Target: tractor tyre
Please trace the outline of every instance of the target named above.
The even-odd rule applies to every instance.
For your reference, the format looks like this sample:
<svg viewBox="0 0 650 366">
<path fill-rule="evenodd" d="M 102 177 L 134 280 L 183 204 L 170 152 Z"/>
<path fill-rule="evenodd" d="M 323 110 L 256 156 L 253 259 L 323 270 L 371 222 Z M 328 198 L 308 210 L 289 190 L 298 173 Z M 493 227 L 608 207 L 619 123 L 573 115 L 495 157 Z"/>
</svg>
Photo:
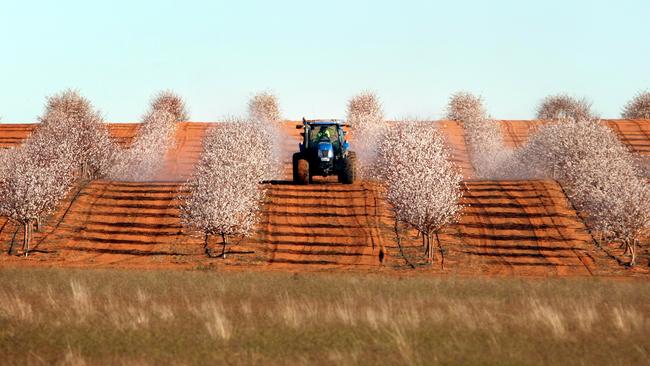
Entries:
<svg viewBox="0 0 650 366">
<path fill-rule="evenodd" d="M 339 181 L 344 184 L 353 184 L 356 178 L 356 154 L 353 152 L 349 152 L 347 157 L 343 161 L 343 167 L 341 172 L 339 175 Z"/>
<path fill-rule="evenodd" d="M 309 162 L 305 159 L 298 159 L 297 164 L 297 174 L 298 174 L 297 178 L 298 178 L 296 182 L 303 185 L 308 185 L 310 182 L 310 177 Z"/>
<path fill-rule="evenodd" d="M 301 153 L 294 153 L 292 157 L 292 168 L 293 182 L 297 184 L 298 183 L 300 183 L 298 171 L 298 162 L 301 158 L 302 157 Z"/>
</svg>

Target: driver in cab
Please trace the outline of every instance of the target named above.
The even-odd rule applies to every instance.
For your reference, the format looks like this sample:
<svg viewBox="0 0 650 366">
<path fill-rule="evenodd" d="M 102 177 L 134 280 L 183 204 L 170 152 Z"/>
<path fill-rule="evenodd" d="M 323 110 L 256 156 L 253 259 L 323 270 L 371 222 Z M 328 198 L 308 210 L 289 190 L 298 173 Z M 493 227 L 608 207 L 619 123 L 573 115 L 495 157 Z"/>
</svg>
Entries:
<svg viewBox="0 0 650 366">
<path fill-rule="evenodd" d="M 328 126 L 320 126 L 320 129 L 316 137 L 316 141 L 320 141 L 324 140 L 331 141 L 331 134 L 328 128 Z"/>
</svg>

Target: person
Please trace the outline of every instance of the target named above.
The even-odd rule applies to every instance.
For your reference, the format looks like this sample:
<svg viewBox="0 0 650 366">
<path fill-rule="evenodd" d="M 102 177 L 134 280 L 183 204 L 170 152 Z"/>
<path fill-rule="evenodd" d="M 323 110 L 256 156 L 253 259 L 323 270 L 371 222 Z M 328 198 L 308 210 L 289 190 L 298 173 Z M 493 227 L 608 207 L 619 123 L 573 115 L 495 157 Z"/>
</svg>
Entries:
<svg viewBox="0 0 650 366">
<path fill-rule="evenodd" d="M 316 137 L 316 141 L 319 141 L 326 138 L 328 140 L 330 140 L 331 136 L 328 126 L 320 126 L 320 129 Z"/>
</svg>

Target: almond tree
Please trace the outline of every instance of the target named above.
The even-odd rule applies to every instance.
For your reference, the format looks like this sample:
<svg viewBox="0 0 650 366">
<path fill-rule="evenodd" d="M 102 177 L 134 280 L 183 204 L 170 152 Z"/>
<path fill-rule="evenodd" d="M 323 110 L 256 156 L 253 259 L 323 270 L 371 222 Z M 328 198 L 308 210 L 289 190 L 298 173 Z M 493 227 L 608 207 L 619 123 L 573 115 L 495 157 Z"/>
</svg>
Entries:
<svg viewBox="0 0 650 366">
<path fill-rule="evenodd" d="M 189 120 L 189 113 L 186 107 L 184 100 L 179 96 L 170 90 L 158 92 L 151 102 L 151 109 L 150 114 L 156 111 L 164 111 L 172 115 L 175 122 L 184 122 Z"/>
<path fill-rule="evenodd" d="M 155 110 L 145 117 L 133 143 L 129 148 L 125 149 L 118 155 L 114 164 L 111 168 L 108 176 L 112 179 L 116 180 L 135 181 L 147 181 L 152 179 L 159 172 L 163 165 L 166 153 L 174 141 L 176 123 L 173 115 L 164 110 Z"/>
<path fill-rule="evenodd" d="M 407 223 L 421 233 L 424 252 L 429 262 L 433 262 L 434 250 L 431 240 L 434 236 L 441 252 L 442 263 L 444 266 L 444 257 L 438 235 L 439 231 L 447 224 L 457 221 L 461 206 L 458 202 L 462 195 L 460 187 L 462 177 L 457 168 L 451 161 L 440 132 L 430 124 L 404 121 L 397 124 L 385 138 L 379 148 L 378 157 L 379 176 L 386 191 L 386 198 L 393 208 L 396 220 Z"/>
<path fill-rule="evenodd" d="M 24 226 L 24 254 L 28 255 L 34 223 L 40 226 L 40 218 L 54 211 L 59 203 L 66 195 L 79 175 L 84 178 L 93 178 L 109 159 L 108 154 L 112 143 L 98 113 L 94 111 L 89 102 L 74 91 L 69 90 L 48 98 L 44 114 L 39 119 L 42 124 L 21 146 L 11 151 L 4 159 L 0 183 L 0 213 Z"/>
<path fill-rule="evenodd" d="M 263 122 L 272 123 L 276 123 L 280 121 L 280 110 L 277 96 L 268 91 L 263 91 L 253 96 L 248 103 L 248 114 L 251 119 Z"/>
<path fill-rule="evenodd" d="M 650 177 L 650 156 L 646 155 L 635 154 L 636 165 L 642 176 L 647 178 Z"/>
<path fill-rule="evenodd" d="M 160 92 L 152 101 L 150 111 L 144 116 L 140 127 L 132 145 L 119 153 L 109 171 L 108 175 L 111 179 L 131 181 L 144 181 L 151 180 L 162 169 L 167 151 L 174 145 L 177 122 L 189 119 L 183 100 L 169 91 Z"/>
<path fill-rule="evenodd" d="M 554 95 L 548 96 L 541 101 L 537 109 L 537 119 L 544 120 L 571 120 L 575 121 L 588 120 L 592 120 L 596 118 L 591 111 L 591 103 L 586 98 L 578 99 L 565 94 Z"/>
<path fill-rule="evenodd" d="M 612 238 L 621 242 L 625 248 L 625 254 L 630 253 L 630 260 L 629 265 L 633 267 L 636 263 L 636 250 L 641 237 L 645 237 L 650 230 L 650 187 L 645 179 L 635 178 L 622 182 L 615 182 L 620 184 L 616 186 L 610 186 L 606 193 L 608 196 L 603 196 L 601 200 L 602 206 L 598 208 L 602 212 L 606 212 L 609 217 L 609 228 Z"/>
<path fill-rule="evenodd" d="M 233 122 L 253 123 L 258 130 L 254 135 L 261 139 L 258 146 L 252 147 L 252 149 L 261 150 L 257 152 L 266 156 L 268 158 L 263 158 L 264 163 L 259 168 L 264 169 L 261 176 L 261 181 L 266 181 L 280 178 L 282 173 L 282 165 L 289 157 L 290 152 L 283 149 L 282 138 L 283 134 L 281 130 L 280 121 L 280 110 L 277 96 L 267 91 L 255 95 L 248 101 L 248 121 L 236 120 Z"/>
<path fill-rule="evenodd" d="M 8 166 L 16 150 L 15 148 L 10 148 L 6 149 L 0 148 L 0 182 L 1 182 L 3 178 L 9 171 Z"/>
<path fill-rule="evenodd" d="M 598 184 L 614 176 L 621 177 L 617 179 L 627 179 L 638 175 L 633 158 L 625 146 L 621 144 L 614 132 L 606 126 L 588 121 L 565 123 L 551 123 L 541 126 L 524 147 L 523 160 L 527 161 L 530 168 L 530 176 L 551 178 L 575 186 L 581 181 L 586 182 L 586 186 Z"/>
<path fill-rule="evenodd" d="M 32 236 L 33 226 L 40 218 L 53 212 L 69 191 L 75 178 L 75 170 L 79 163 L 73 159 L 76 147 L 71 139 L 67 139 L 63 137 L 68 131 L 67 124 L 64 120 L 62 123 L 55 123 L 36 130 L 21 147 L 15 149 L 9 158 L 5 160 L 6 167 L 0 181 L 0 215 L 5 216 L 17 222 L 23 226 L 24 230 L 23 253 L 27 257 Z M 62 112 L 54 112 L 52 118 L 71 118 Z"/>
<path fill-rule="evenodd" d="M 258 215 L 264 191 L 259 184 L 261 178 L 260 165 L 267 164 L 262 160 L 266 159 L 251 143 L 259 142 L 261 138 L 256 124 L 247 120 L 231 120 L 215 128 L 206 140 L 204 153 L 197 167 L 196 175 L 183 187 L 184 194 L 182 198 L 181 219 L 184 225 L 204 236 L 204 251 L 207 256 L 212 257 L 212 252 L 209 247 L 209 236 L 220 235 L 222 242 L 221 257 L 225 257 L 229 237 L 237 235 L 249 236 L 258 220 Z"/>
<path fill-rule="evenodd" d="M 650 119 L 650 91 L 644 91 L 638 93 L 635 97 L 626 104 L 623 110 L 622 114 L 622 118 L 629 119 Z"/>
<path fill-rule="evenodd" d="M 347 121 L 351 126 L 355 146 L 354 150 L 361 164 L 358 170 L 361 176 L 365 178 L 370 178 L 376 174 L 372 174 L 377 156 L 377 151 L 379 143 L 388 134 L 388 125 L 385 120 L 381 102 L 375 93 L 368 91 L 364 91 L 349 99 L 347 107 Z"/>
<path fill-rule="evenodd" d="M 276 150 L 270 145 L 277 143 L 279 139 L 277 135 L 270 138 L 269 129 L 262 128 L 259 121 L 246 118 L 229 117 L 224 119 L 223 125 L 228 127 L 223 133 L 235 134 L 233 131 L 237 130 L 236 136 L 232 137 L 242 146 L 239 149 L 244 152 L 245 158 L 250 164 L 250 170 L 255 182 L 260 183 L 273 178 L 276 174 L 278 157 L 274 154 Z M 271 139 L 276 141 L 269 141 Z"/>
<path fill-rule="evenodd" d="M 634 265 L 636 257 L 636 244 L 639 238 L 650 227 L 650 208 L 647 183 L 638 170 L 633 156 L 609 127 L 587 120 L 575 122 L 561 123 L 550 123 L 539 128 L 537 132 L 521 150 L 519 157 L 530 169 L 529 176 L 539 178 L 550 177 L 559 181 L 565 189 L 568 197 L 577 210 L 585 214 L 587 225 L 595 232 L 600 233 L 602 241 L 613 240 L 621 241 L 631 256 L 630 265 Z"/>
<path fill-rule="evenodd" d="M 487 113 L 483 105 L 483 99 L 468 92 L 461 91 L 451 95 L 447 108 L 447 118 L 451 120 L 460 122 L 473 121 L 487 118 Z"/>
<path fill-rule="evenodd" d="M 510 165 L 512 150 L 506 147 L 504 143 L 499 122 L 490 119 L 484 107 L 482 98 L 467 92 L 458 92 L 451 96 L 447 109 L 447 118 L 462 123 L 473 166 L 477 176 L 484 179 L 496 179 L 508 177 L 514 170 Z"/>
<path fill-rule="evenodd" d="M 41 123 L 41 129 L 47 129 L 56 124 L 65 124 L 65 126 L 59 126 L 65 133 L 59 137 L 68 140 L 73 154 L 72 159 L 78 163 L 81 177 L 85 179 L 94 179 L 100 177 L 110 166 L 117 150 L 117 144 L 113 141 L 99 112 L 94 110 L 90 102 L 76 91 L 69 89 L 48 98 L 44 114 L 38 119 Z"/>
<path fill-rule="evenodd" d="M 65 161 L 70 163 L 69 168 L 75 182 L 79 179 L 90 178 L 90 174 L 84 176 L 84 166 L 92 166 L 85 163 L 92 164 L 101 162 L 102 156 L 98 155 L 92 155 L 93 150 L 84 150 L 82 143 L 85 133 L 78 128 L 80 118 L 73 110 L 65 108 L 46 109 L 46 113 L 38 120 L 45 120 L 49 122 L 40 126 L 24 143 L 22 147 L 32 160 L 38 161 L 39 166 L 46 166 L 51 163 Z M 36 228 L 41 229 L 41 215 L 36 215 Z M 64 189 L 71 189 L 67 185 Z M 86 169 L 86 174 L 90 171 Z"/>
</svg>

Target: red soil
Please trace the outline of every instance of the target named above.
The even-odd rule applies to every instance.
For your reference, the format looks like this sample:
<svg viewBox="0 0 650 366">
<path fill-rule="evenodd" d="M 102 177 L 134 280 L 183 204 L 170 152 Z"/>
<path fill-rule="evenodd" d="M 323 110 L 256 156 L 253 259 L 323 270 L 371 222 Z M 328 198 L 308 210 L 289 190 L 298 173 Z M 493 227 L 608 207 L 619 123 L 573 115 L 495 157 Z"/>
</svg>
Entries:
<svg viewBox="0 0 650 366">
<path fill-rule="evenodd" d="M 502 273 L 529 273 L 590 274 L 604 270 L 614 263 L 602 253 L 595 250 L 593 241 L 586 228 L 573 209 L 569 205 L 561 188 L 555 181 L 468 181 L 466 185 L 466 191 L 463 200 L 466 205 L 462 219 L 455 227 L 460 245 L 459 252 L 469 254 L 471 259 L 488 272 L 492 272 L 497 268 Z M 478 262 L 475 257 L 482 258 Z"/>
<path fill-rule="evenodd" d="M 202 252 L 202 238 L 190 234 L 180 223 L 178 212 L 178 188 L 191 173 L 202 149 L 202 141 L 211 123 L 184 123 L 179 126 L 176 147 L 169 151 L 159 181 L 145 183 L 94 181 L 76 190 L 34 238 L 35 253 L 28 258 L 1 255 L 0 265 L 29 265 L 139 267 L 193 267 L 225 262 L 237 268 L 276 268 L 298 270 L 317 268 L 355 268 L 379 270 L 405 267 L 406 263 L 397 248 L 393 217 L 377 188 L 368 182 L 346 186 L 334 183 L 297 186 L 285 181 L 267 185 L 268 196 L 257 232 L 250 239 L 234 240 L 226 261 L 205 259 Z M 468 180 L 463 203 L 467 206 L 459 223 L 448 227 L 440 236 L 446 262 L 442 269 L 440 253 L 431 272 L 468 274 L 568 275 L 643 273 L 649 258 L 643 257 L 637 271 L 626 271 L 602 251 L 595 248 L 592 238 L 575 212 L 569 205 L 559 185 L 551 181 L 478 181 Z M 460 125 L 452 122 L 440 122 L 453 152 L 453 158 L 461 167 L 466 177 L 473 175 Z M 625 142 L 639 151 L 646 145 L 635 137 L 639 131 L 646 131 L 650 121 L 636 123 L 612 121 Z M 5 125 L 0 125 L 0 142 L 5 146 L 17 144 L 33 130 L 33 125 Z M 13 240 L 15 249 L 21 245 L 21 228 L 0 218 L 0 247 L 4 253 Z M 511 145 L 522 144 L 531 129 L 524 121 L 504 121 L 504 134 Z M 413 231 L 401 231 L 403 251 L 411 262 L 422 262 L 421 249 Z M 290 177 L 290 152 L 295 150 L 300 131 L 287 123 L 285 177 Z M 128 144 L 136 132 L 137 125 L 113 124 L 109 129 L 123 144 Z M 211 238 L 211 246 L 218 250 L 220 246 L 219 238 Z"/>
<path fill-rule="evenodd" d="M 612 128 L 622 142 L 630 148 L 633 152 L 645 155 L 650 155 L 650 119 L 644 120 L 604 120 L 605 124 Z M 505 141 L 508 146 L 520 146 L 527 141 L 528 138 L 537 127 L 545 122 L 537 120 L 501 120 L 502 130 Z"/>
<path fill-rule="evenodd" d="M 615 121 L 611 120 L 606 122 L 610 127 L 616 131 L 622 141 L 631 148 L 631 150 L 637 153 L 645 155 L 650 155 L 650 120 L 621 120 Z"/>
<path fill-rule="evenodd" d="M 18 145 L 31 134 L 38 124 L 22 124 L 0 124 L 0 148 L 7 148 L 12 147 Z"/>
<path fill-rule="evenodd" d="M 465 139 L 464 131 L 461 123 L 453 121 L 440 121 L 439 126 L 445 137 L 452 154 L 451 159 L 460 169 L 465 179 L 473 179 L 475 175 L 473 166 L 470 161 L 469 153 Z"/>
</svg>

